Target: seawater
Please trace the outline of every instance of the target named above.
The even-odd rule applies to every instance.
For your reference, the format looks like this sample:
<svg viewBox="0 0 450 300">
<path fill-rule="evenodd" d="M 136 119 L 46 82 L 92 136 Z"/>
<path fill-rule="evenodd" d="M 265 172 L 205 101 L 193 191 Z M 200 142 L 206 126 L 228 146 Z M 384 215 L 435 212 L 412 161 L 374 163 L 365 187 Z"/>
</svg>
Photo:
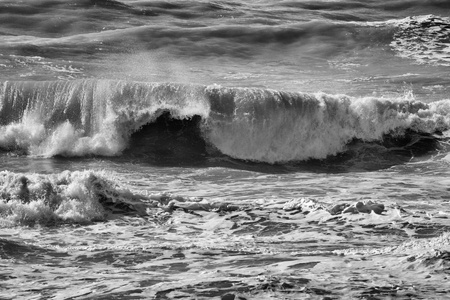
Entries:
<svg viewBox="0 0 450 300">
<path fill-rule="evenodd" d="M 449 233 L 449 123 L 450 5 L 445 1 L 283 1 L 276 3 L 268 1 L 54 1 L 0 1 L 0 279 L 1 299 L 314 299 L 411 298 L 440 299 L 448 297 Z M 382 213 L 357 211 L 355 203 L 384 206 Z"/>
</svg>

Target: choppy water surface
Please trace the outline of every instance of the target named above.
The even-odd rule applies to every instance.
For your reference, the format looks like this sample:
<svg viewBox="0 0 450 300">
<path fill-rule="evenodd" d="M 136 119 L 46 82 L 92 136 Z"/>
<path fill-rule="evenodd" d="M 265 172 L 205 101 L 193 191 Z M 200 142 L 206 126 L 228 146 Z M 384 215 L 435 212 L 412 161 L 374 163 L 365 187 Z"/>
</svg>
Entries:
<svg viewBox="0 0 450 300">
<path fill-rule="evenodd" d="M 449 96 L 450 38 L 449 4 L 445 1 L 269 1 L 52 1 L 0 1 L 0 299 L 419 299 L 445 299 L 449 292 L 449 153 L 450 101 Z"/>
</svg>

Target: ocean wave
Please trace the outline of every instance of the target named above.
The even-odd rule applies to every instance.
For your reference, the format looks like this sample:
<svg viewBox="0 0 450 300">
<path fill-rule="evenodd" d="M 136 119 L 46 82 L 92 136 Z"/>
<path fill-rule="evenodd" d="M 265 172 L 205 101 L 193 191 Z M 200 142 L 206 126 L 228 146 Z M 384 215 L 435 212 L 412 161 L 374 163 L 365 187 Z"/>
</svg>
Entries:
<svg viewBox="0 0 450 300">
<path fill-rule="evenodd" d="M 1 87 L 0 102 L 0 147 L 6 151 L 35 156 L 84 156 L 88 155 L 117 156 L 130 146 L 131 136 L 148 124 L 154 124 L 163 114 L 169 116 L 164 122 L 172 120 L 195 120 L 195 130 L 207 144 L 221 153 L 237 159 L 273 163 L 321 159 L 344 152 L 350 143 L 356 140 L 364 142 L 383 142 L 388 134 L 393 139 L 412 133 L 430 135 L 450 129 L 450 100 L 427 103 L 405 99 L 356 98 L 340 95 L 296 93 L 272 90 L 177 84 L 173 83 L 151 83 L 105 80 L 75 80 L 70 81 L 34 82 L 4 82 Z M 148 141 L 144 148 L 157 146 L 156 142 Z"/>
</svg>

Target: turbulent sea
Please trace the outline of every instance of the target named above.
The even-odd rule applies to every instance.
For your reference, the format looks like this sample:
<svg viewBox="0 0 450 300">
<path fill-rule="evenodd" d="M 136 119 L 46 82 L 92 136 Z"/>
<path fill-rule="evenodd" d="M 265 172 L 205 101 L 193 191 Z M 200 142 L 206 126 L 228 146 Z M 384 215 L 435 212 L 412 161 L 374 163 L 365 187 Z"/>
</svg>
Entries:
<svg viewBox="0 0 450 300">
<path fill-rule="evenodd" d="M 22 1 L 2 0 L 0 4 L 0 299 L 446 299 L 450 299 L 450 6 L 449 0 L 310 0 L 190 1 L 36 0 Z"/>
</svg>

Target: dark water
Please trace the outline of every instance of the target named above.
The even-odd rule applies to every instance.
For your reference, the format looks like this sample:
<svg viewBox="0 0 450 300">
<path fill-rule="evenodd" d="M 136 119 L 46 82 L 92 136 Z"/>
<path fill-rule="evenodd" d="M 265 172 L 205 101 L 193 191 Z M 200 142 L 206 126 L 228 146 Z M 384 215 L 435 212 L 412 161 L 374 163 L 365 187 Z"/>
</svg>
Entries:
<svg viewBox="0 0 450 300">
<path fill-rule="evenodd" d="M 448 283 L 449 170 L 450 84 L 450 3 L 446 1 L 170 1 L 0 1 L 0 299 L 59 299 L 257 299 L 443 299 L 450 290 Z"/>
</svg>

